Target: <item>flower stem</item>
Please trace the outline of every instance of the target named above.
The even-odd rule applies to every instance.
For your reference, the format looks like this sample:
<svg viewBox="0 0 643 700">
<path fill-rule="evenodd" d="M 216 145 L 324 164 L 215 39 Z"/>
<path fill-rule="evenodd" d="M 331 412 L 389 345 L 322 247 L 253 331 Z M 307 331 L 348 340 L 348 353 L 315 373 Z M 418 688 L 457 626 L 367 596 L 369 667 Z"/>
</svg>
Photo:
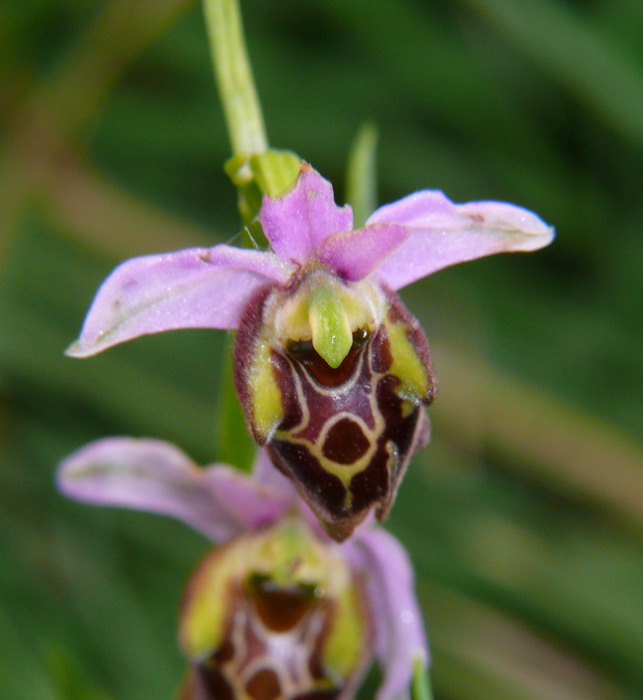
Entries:
<svg viewBox="0 0 643 700">
<path fill-rule="evenodd" d="M 417 660 L 414 664 L 413 674 L 411 686 L 411 700 L 433 700 L 433 696 L 430 683 L 428 677 L 427 671 L 424 664 L 421 660 Z"/>
<path fill-rule="evenodd" d="M 227 348 L 223 355 L 220 378 L 215 429 L 217 460 L 238 467 L 241 471 L 250 472 L 256 458 L 257 448 L 246 428 L 242 411 L 234 388 L 232 351 L 233 343 L 232 335 L 229 335 L 226 342 Z"/>
<path fill-rule="evenodd" d="M 205 17 L 211 46 L 215 73 L 227 123 L 233 155 L 248 156 L 252 154 L 266 152 L 268 146 L 262 114 L 246 49 L 238 3 L 237 0 L 204 0 Z"/>
</svg>

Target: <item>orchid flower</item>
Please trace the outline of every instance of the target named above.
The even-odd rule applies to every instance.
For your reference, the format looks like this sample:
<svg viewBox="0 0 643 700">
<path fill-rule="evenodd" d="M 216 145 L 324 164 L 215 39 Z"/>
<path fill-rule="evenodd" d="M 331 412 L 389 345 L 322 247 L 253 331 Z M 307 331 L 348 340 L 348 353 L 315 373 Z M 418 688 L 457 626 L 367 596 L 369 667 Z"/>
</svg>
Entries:
<svg viewBox="0 0 643 700">
<path fill-rule="evenodd" d="M 264 196 L 258 218 L 272 250 L 266 252 L 218 245 L 132 259 L 119 266 L 99 289 L 77 341 L 67 353 L 82 358 L 142 335 L 180 328 L 214 328 L 238 330 L 235 351 L 235 382 L 249 429 L 259 445 L 264 445 L 277 468 L 290 478 L 332 537 L 341 542 L 374 508 L 379 519 L 385 518 L 411 456 L 428 439 L 428 422 L 423 409 L 435 396 L 429 348 L 422 330 L 394 292 L 446 266 L 500 252 L 535 250 L 551 242 L 554 230 L 526 209 L 499 202 L 453 203 L 437 190 L 423 190 L 376 210 L 361 229 L 352 230 L 352 208 L 335 206 L 332 185 L 303 162 L 296 183 L 279 197 Z"/>
<path fill-rule="evenodd" d="M 57 477 L 60 490 L 73 499 L 97 505 L 119 506 L 169 515 L 184 522 L 219 545 L 208 555 L 189 581 L 181 608 L 180 641 L 191 668 L 181 695 L 182 700 L 254 700 L 267 697 L 283 700 L 351 700 L 374 656 L 382 667 L 383 679 L 375 700 L 406 698 L 414 665 L 428 665 L 428 653 L 421 617 L 413 591 L 413 574 L 407 555 L 399 543 L 369 519 L 358 528 L 353 539 L 341 545 L 331 541 L 289 483 L 272 465 L 264 449 L 260 451 L 252 478 L 221 463 L 201 469 L 175 446 L 155 439 L 109 438 L 90 443 L 67 458 L 60 466 Z"/>
</svg>

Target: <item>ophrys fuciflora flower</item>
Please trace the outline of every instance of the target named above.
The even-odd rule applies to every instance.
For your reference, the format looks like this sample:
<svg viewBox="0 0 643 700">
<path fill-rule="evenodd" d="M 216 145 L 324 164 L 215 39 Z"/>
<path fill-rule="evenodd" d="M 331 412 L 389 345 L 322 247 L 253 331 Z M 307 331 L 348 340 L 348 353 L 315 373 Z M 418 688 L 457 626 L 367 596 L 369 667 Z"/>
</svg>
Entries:
<svg viewBox="0 0 643 700">
<path fill-rule="evenodd" d="M 425 669 L 429 659 L 421 615 L 414 595 L 412 567 L 400 543 L 370 520 L 359 527 L 350 541 L 340 545 L 330 539 L 288 481 L 272 465 L 264 450 L 259 454 L 252 477 L 221 463 L 200 469 L 180 449 L 163 441 L 120 437 L 99 440 L 83 447 L 63 461 L 58 472 L 58 487 L 68 497 L 95 505 L 125 507 L 169 515 L 188 524 L 219 545 L 200 563 L 185 589 L 180 614 L 180 644 L 190 665 L 181 700 L 351 700 L 371 662 L 377 660 L 383 673 L 375 700 L 393 700 L 406 694 L 415 665 Z"/>
<path fill-rule="evenodd" d="M 446 266 L 496 253 L 534 250 L 550 243 L 554 230 L 526 209 L 499 202 L 453 203 L 437 190 L 424 190 L 376 210 L 361 229 L 352 230 L 352 209 L 335 205 L 331 184 L 304 162 L 295 185 L 280 197 L 264 197 L 259 217 L 271 251 L 246 250 L 223 245 L 131 259 L 115 270 L 98 292 L 78 340 L 68 353 L 82 358 L 141 335 L 174 329 L 202 327 L 238 330 L 235 354 L 235 381 L 249 428 L 258 444 L 265 445 L 276 466 L 292 480 L 332 537 L 343 541 L 373 508 L 380 519 L 389 511 L 409 459 L 428 436 L 428 422 L 423 409 L 435 392 L 426 337 L 396 295 L 397 290 Z"/>
</svg>

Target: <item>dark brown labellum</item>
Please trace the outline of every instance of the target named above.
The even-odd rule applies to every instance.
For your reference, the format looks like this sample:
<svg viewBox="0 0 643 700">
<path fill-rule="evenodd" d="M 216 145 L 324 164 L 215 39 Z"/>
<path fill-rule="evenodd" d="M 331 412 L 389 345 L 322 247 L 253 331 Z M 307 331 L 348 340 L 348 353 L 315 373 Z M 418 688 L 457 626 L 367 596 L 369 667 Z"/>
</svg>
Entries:
<svg viewBox="0 0 643 700">
<path fill-rule="evenodd" d="M 431 375 L 428 344 L 417 322 L 408 312 L 395 293 L 377 288 L 383 311 L 382 317 L 352 330 L 352 346 L 338 367 L 333 368 L 318 354 L 310 338 L 275 338 L 266 327 L 274 293 L 266 289 L 249 305 L 238 334 L 235 352 L 236 384 L 249 425 L 258 442 L 265 445 L 275 465 L 293 481 L 332 537 L 340 541 L 346 539 L 373 507 L 379 520 L 385 517 L 392 504 L 401 478 L 412 455 L 425 442 L 428 435 L 428 421 L 422 407 L 433 399 L 434 387 Z"/>
<path fill-rule="evenodd" d="M 266 530 L 241 537 L 219 547 L 204 560 L 191 579 L 184 596 L 181 613 L 181 644 L 193 667 L 182 690 L 181 700 L 301 700 L 308 698 L 335 700 L 358 684 L 371 655 L 371 629 L 361 581 L 335 549 L 315 535 L 306 524 L 294 516 Z"/>
</svg>

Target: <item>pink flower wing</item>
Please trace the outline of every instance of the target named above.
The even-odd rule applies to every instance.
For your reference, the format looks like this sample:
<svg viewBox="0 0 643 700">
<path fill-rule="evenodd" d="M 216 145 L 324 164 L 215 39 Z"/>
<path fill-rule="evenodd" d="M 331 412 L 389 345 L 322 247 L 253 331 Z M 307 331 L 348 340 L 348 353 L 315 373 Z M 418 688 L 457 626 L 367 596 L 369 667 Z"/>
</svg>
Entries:
<svg viewBox="0 0 643 700">
<path fill-rule="evenodd" d="M 184 328 L 208 328 L 231 329 L 238 325 L 240 315 L 248 300 L 259 287 L 271 281 L 286 282 L 293 270 L 271 253 L 236 248 L 225 245 L 219 245 L 212 248 L 194 248 L 166 254 L 145 256 L 129 260 L 117 267 L 99 289 L 85 320 L 79 339 L 68 349 L 67 354 L 76 357 L 86 357 L 100 352 L 112 346 L 143 335 Z"/>
<path fill-rule="evenodd" d="M 180 450 L 172 444 L 159 440 L 117 437 L 98 440 L 81 448 L 62 462 L 57 473 L 57 483 L 61 492 L 72 499 L 96 505 L 115 506 L 163 514 L 180 520 L 217 543 L 276 520 L 291 504 L 291 495 L 280 493 L 269 486 L 256 482 L 227 465 L 214 465 L 204 469 L 198 467 Z"/>
<path fill-rule="evenodd" d="M 349 557 L 357 567 L 362 569 L 366 580 L 367 592 L 373 614 L 375 655 L 383 670 L 383 679 L 374 700 L 391 700 L 406 696 L 411 682 L 415 662 L 419 660 L 425 667 L 428 663 L 429 656 L 422 618 L 414 591 L 413 569 L 406 552 L 399 542 L 382 528 L 372 528 L 362 526 L 356 536 L 356 542 L 350 541 L 345 547 Z"/>
<path fill-rule="evenodd" d="M 384 282 L 396 290 L 447 266 L 502 252 L 531 251 L 548 245 L 553 238 L 554 230 L 533 213 L 523 208 L 500 202 L 475 202 L 459 205 L 452 203 L 442 192 L 425 189 L 379 209 L 369 218 L 366 225 L 385 222 L 401 224 L 409 229 L 411 235 L 382 264 L 375 273 Z"/>
</svg>

